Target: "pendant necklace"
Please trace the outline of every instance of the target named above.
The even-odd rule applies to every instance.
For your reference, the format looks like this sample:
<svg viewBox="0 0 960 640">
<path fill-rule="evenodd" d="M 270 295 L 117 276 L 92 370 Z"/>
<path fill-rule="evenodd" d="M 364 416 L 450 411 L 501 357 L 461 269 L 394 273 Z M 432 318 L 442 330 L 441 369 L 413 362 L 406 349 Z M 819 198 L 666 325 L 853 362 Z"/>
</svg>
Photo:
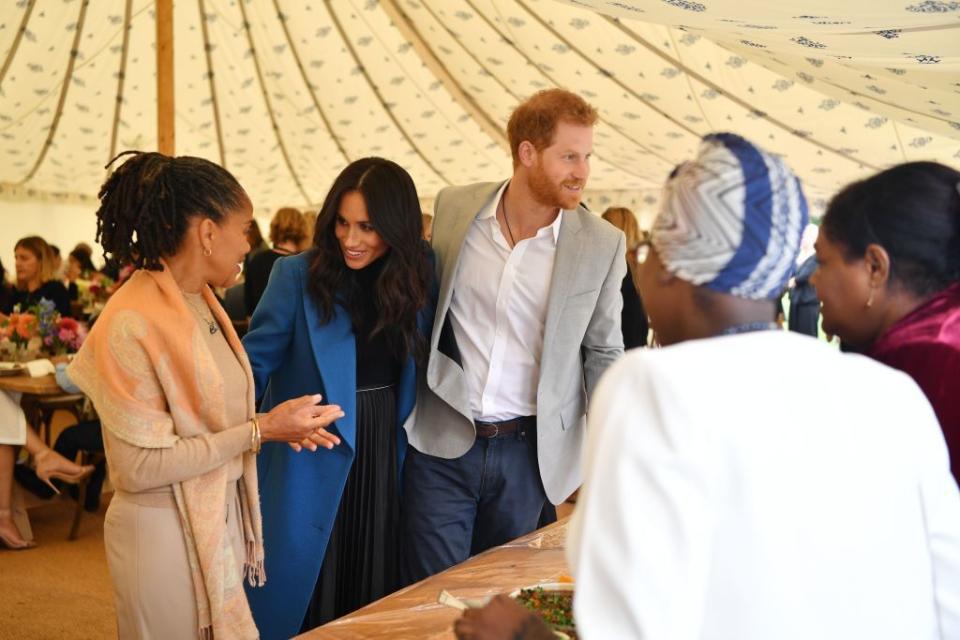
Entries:
<svg viewBox="0 0 960 640">
<path fill-rule="evenodd" d="M 513 235 L 508 216 L 506 209 L 505 203 L 506 193 L 502 196 L 500 203 L 504 218 L 505 224 L 507 228 L 511 243 L 511 248 L 516 247 L 516 242 Z"/>
<path fill-rule="evenodd" d="M 208 330 L 210 335 L 214 335 L 219 332 L 219 327 L 216 321 L 213 317 L 208 306 L 206 311 L 210 312 L 210 316 L 208 317 L 194 304 L 190 296 L 184 292 L 184 297 L 190 307 L 198 314 L 203 322 L 207 324 Z"/>
</svg>

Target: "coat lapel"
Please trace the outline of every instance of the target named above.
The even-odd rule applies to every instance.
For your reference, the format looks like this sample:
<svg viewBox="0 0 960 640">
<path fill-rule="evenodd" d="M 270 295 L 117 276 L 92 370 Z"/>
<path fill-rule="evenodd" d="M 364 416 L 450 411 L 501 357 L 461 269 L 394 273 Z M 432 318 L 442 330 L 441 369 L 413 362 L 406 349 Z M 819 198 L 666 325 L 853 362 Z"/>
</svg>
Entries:
<svg viewBox="0 0 960 640">
<path fill-rule="evenodd" d="M 583 243 L 580 237 L 582 225 L 580 218 L 581 213 L 577 210 L 565 211 L 561 213 L 563 217 L 558 238 L 548 303 L 541 363 L 544 357 L 551 353 L 560 326 L 560 320 L 566 300 L 576 282 L 582 256 Z"/>
<path fill-rule="evenodd" d="M 436 350 L 442 326 L 452 300 L 453 289 L 460 255 L 470 227 L 482 207 L 486 205 L 502 186 L 502 183 L 486 184 L 459 200 L 451 202 L 451 211 L 448 219 L 452 229 L 447 237 L 442 266 L 441 281 L 437 311 L 432 339 L 432 349 Z"/>
<path fill-rule="evenodd" d="M 324 403 L 339 404 L 346 415 L 335 423 L 340 435 L 351 450 L 355 451 L 356 433 L 356 346 L 349 315 L 340 305 L 336 305 L 334 316 L 328 324 L 320 325 L 321 313 L 311 295 L 303 295 L 304 309 L 310 342 L 325 392 Z"/>
</svg>

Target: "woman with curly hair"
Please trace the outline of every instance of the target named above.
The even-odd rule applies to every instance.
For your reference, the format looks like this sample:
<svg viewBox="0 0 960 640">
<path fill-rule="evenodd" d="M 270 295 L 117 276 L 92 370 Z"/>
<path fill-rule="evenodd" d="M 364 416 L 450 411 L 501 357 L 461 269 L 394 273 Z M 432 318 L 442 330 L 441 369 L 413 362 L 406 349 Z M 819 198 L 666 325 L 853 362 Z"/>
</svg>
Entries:
<svg viewBox="0 0 960 640">
<path fill-rule="evenodd" d="M 336 179 L 320 210 L 311 250 L 278 260 L 243 343 L 251 359 L 261 411 L 303 393 L 319 393 L 343 407 L 345 415 L 331 429 L 342 439 L 339 446 L 300 456 L 289 446 L 266 444 L 259 462 L 269 587 L 247 591 L 263 639 L 287 638 L 341 616 L 387 594 L 398 586 L 398 478 L 407 444 L 403 424 L 415 402 L 416 364 L 425 352 L 424 332 L 431 314 L 427 311 L 432 273 L 430 250 L 422 238 L 421 210 L 411 176 L 398 165 L 382 158 L 363 158 L 349 165 Z"/>
</svg>

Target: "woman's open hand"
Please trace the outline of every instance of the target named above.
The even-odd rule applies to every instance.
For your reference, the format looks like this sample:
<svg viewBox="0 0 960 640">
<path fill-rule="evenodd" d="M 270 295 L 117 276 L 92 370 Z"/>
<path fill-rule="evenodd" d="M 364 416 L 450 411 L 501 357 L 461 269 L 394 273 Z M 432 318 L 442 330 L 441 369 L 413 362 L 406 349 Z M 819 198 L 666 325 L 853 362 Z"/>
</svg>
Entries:
<svg viewBox="0 0 960 640">
<path fill-rule="evenodd" d="M 339 437 L 325 430 L 328 426 L 345 415 L 339 405 L 318 405 L 323 396 L 316 394 L 292 399 L 282 403 L 259 419 L 261 437 L 262 441 L 285 441 L 298 452 L 305 447 L 315 452 L 318 446 L 330 449 L 341 443 Z"/>
</svg>

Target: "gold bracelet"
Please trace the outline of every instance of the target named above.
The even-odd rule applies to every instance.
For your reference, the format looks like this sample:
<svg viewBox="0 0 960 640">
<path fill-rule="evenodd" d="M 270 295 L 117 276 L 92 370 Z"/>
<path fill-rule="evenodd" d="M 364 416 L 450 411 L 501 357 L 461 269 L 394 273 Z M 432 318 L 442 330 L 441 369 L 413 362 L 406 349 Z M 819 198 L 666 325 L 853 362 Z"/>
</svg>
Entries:
<svg viewBox="0 0 960 640">
<path fill-rule="evenodd" d="M 251 449 L 254 454 L 259 454 L 261 450 L 262 444 L 261 433 L 259 423 L 259 419 L 256 415 L 252 418 Z"/>
</svg>

